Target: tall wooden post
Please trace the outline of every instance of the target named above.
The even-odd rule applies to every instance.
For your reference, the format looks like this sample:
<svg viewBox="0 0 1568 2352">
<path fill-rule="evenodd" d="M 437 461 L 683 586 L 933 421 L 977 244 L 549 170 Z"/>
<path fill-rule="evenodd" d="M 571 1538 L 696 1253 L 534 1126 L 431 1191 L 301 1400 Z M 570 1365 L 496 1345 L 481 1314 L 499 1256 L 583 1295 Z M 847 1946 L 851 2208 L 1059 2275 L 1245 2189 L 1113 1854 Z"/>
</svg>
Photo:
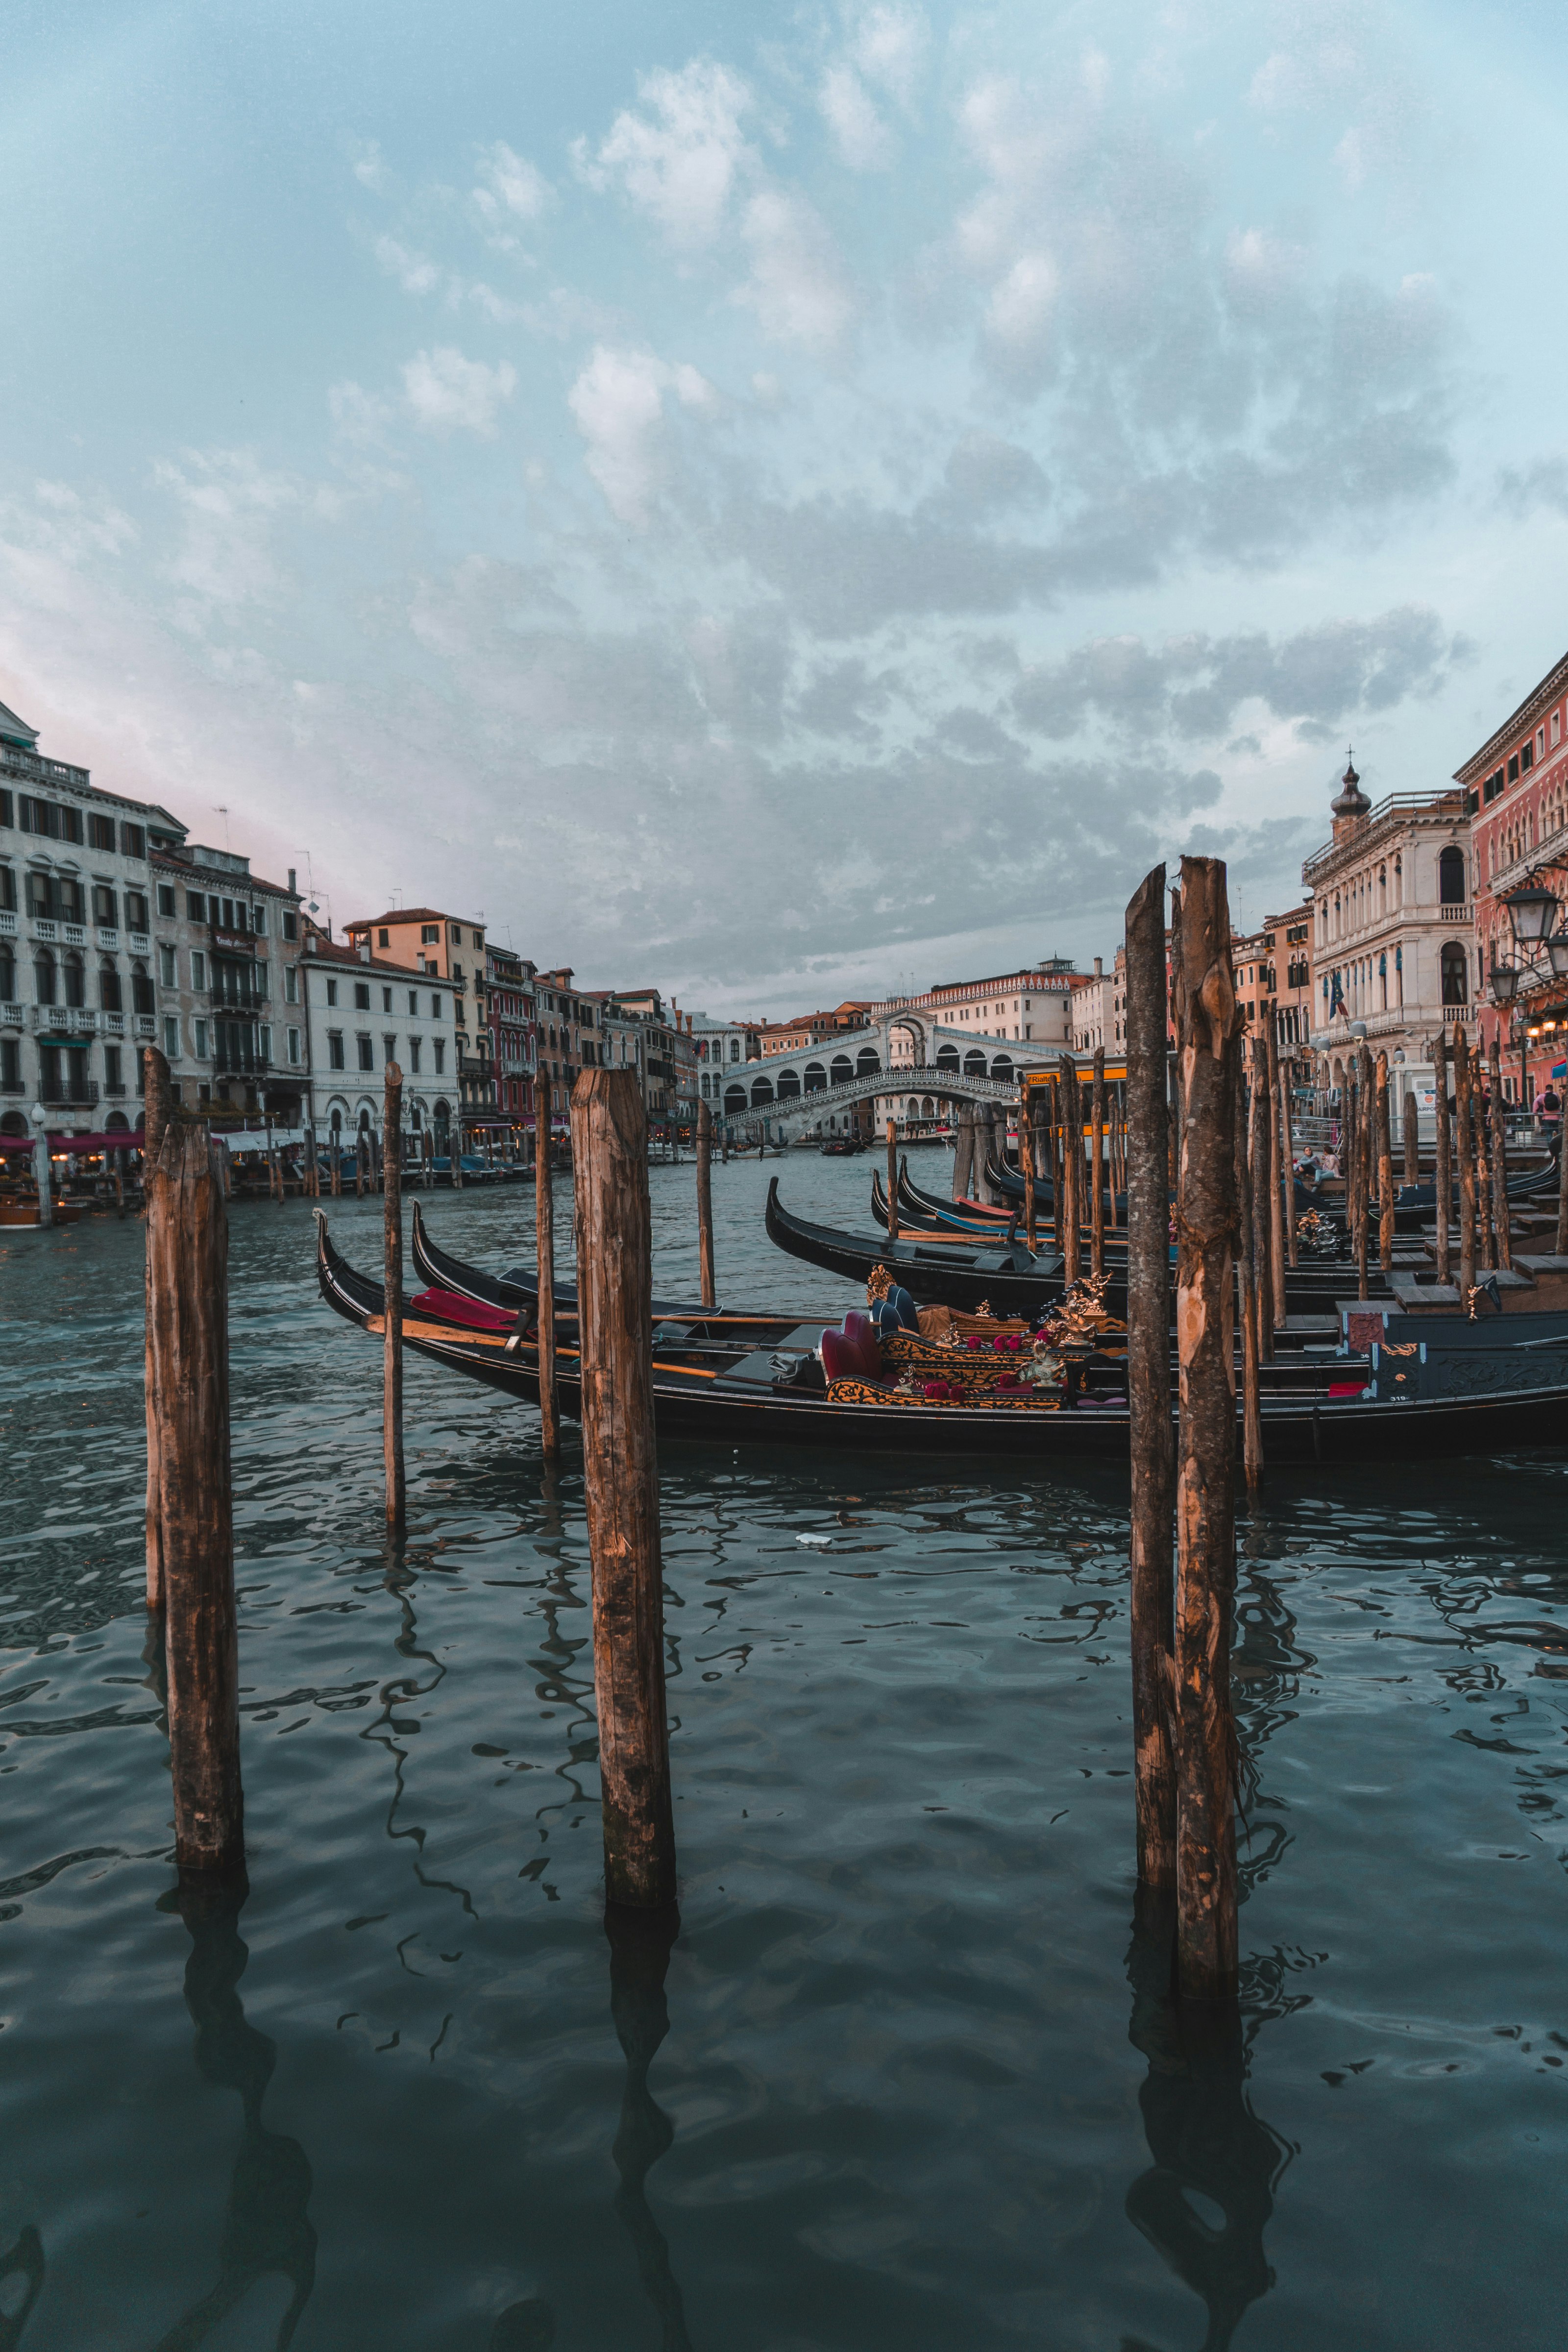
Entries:
<svg viewBox="0 0 1568 2352">
<path fill-rule="evenodd" d="M 1093 1064 L 1090 1164 L 1092 1190 L 1091 1218 L 1091 1270 L 1096 1278 L 1104 1276 L 1105 1214 L 1104 1210 L 1104 1150 L 1106 1114 L 1105 1053 L 1102 1045 L 1096 1048 Z"/>
<path fill-rule="evenodd" d="M 716 1305 L 710 1178 L 712 1120 L 709 1104 L 702 1100 L 698 1108 L 696 1139 L 697 1191 L 700 1298 L 703 1307 L 711 1310 Z"/>
<path fill-rule="evenodd" d="M 1131 1622 L 1139 1880 L 1173 1890 L 1176 1880 L 1176 1788 L 1170 1705 L 1173 1655 L 1173 1578 L 1174 1439 L 1171 1408 L 1169 1221 L 1166 1076 L 1166 985 L 1163 864 L 1148 874 L 1127 907 L 1125 974 L 1127 1070 L 1128 1357 L 1131 1427 Z"/>
<path fill-rule="evenodd" d="M 648 1907 L 674 1900 L 676 1875 L 665 1691 L 659 1515 L 651 1368 L 651 1240 L 645 1115 L 637 1075 L 633 1070 L 584 1069 L 574 1091 L 572 1108 L 584 1474 L 593 1578 L 593 1627 L 607 1899 Z"/>
<path fill-rule="evenodd" d="M 44 1114 L 41 1106 L 34 1113 L 35 1132 L 33 1154 L 35 1181 L 37 1193 L 37 1223 L 40 1228 L 51 1227 L 53 1223 L 53 1203 L 50 1157 Z"/>
<path fill-rule="evenodd" d="M 1402 1115 L 1402 1140 L 1404 1162 L 1404 1184 L 1408 1187 L 1415 1187 L 1419 1181 L 1419 1121 L 1416 1099 L 1413 1090 L 1406 1088 L 1404 1097 Z"/>
<path fill-rule="evenodd" d="M 1058 1252 L 1066 1252 L 1068 1222 L 1065 1199 L 1066 1185 L 1065 1115 L 1063 1110 L 1064 1088 L 1060 1078 L 1054 1091 L 1053 1114 L 1049 1128 L 1049 1140 L 1051 1159 L 1054 1236 Z"/>
<path fill-rule="evenodd" d="M 342 1132 L 335 1132 L 329 1129 L 330 1170 L 329 1174 L 329 1193 L 331 1198 L 341 1197 L 342 1188 Z"/>
<path fill-rule="evenodd" d="M 403 1435 L 403 1244 L 402 1198 L 402 1074 L 397 1063 L 385 1065 L 384 1102 L 384 1461 L 385 1479 L 385 1516 L 389 1529 L 401 1534 L 405 1521 L 405 1478 Z"/>
<path fill-rule="evenodd" d="M 1485 1063 L 1481 1033 L 1479 1027 L 1471 1061 L 1471 1097 L 1476 1179 L 1477 1265 L 1489 1271 L 1498 1264 L 1491 1227 L 1490 1160 Z"/>
<path fill-rule="evenodd" d="M 896 1120 L 890 1117 L 886 1120 L 886 1146 L 887 1170 L 886 1185 L 888 1206 L 888 1235 L 890 1242 L 898 1241 L 900 1232 L 898 1201 L 897 1134 Z"/>
<path fill-rule="evenodd" d="M 1286 1244 L 1279 1118 L 1277 1109 L 1279 1097 L 1279 1066 L 1275 1020 L 1271 1011 L 1267 1020 L 1266 1066 L 1263 1076 L 1265 1129 L 1268 1139 L 1268 1222 L 1272 1328 L 1277 1332 L 1284 1329 L 1287 1318 Z"/>
<path fill-rule="evenodd" d="M 1175 1697 L 1179 1716 L 1178 1969 L 1183 1991 L 1201 1998 L 1234 1997 L 1237 1980 L 1237 1867 L 1233 1797 L 1236 1753 L 1229 1664 L 1235 1570 L 1234 1467 L 1236 1417 L 1232 1330 L 1232 1254 L 1237 1228 L 1234 1139 L 1236 1059 L 1230 1045 L 1240 1026 L 1234 989 L 1225 866 L 1219 860 L 1184 857 L 1177 996 L 1182 1117 L 1179 1164 L 1177 1308 L 1180 1418 L 1176 1501 Z"/>
<path fill-rule="evenodd" d="M 226 1220 L 215 1149 L 205 1127 L 173 1121 L 164 1128 L 155 1161 L 147 1159 L 147 1356 L 149 1423 L 157 1428 L 156 1462 L 148 1464 L 155 1497 L 163 1600 L 168 1717 L 177 1863 L 182 1871 L 227 1869 L 244 1858 L 237 1698 L 237 1644 L 234 1578 L 226 1312 Z"/>
<path fill-rule="evenodd" d="M 543 1459 L 552 1465 L 560 1454 L 560 1422 L 555 1371 L 555 1324 L 553 1278 L 553 1208 L 551 1161 L 550 1087 L 536 1085 L 536 1234 L 538 1375 Z"/>
<path fill-rule="evenodd" d="M 1370 1193 L 1373 1112 L 1370 1048 L 1363 1042 L 1356 1055 L 1356 1128 L 1354 1148 L 1355 1208 L 1355 1251 L 1359 1300 L 1369 1298 L 1368 1259 Z"/>
<path fill-rule="evenodd" d="M 1499 1034 L 1494 1031 L 1489 1051 L 1492 1210 L 1496 1246 L 1496 1264 L 1508 1270 L 1512 1267 L 1510 1214 L 1508 1202 L 1506 1134 Z"/>
<path fill-rule="evenodd" d="M 1020 1164 L 1024 1181 L 1025 1222 L 1026 1245 L 1032 1255 L 1037 1249 L 1037 1206 L 1034 1110 L 1028 1089 L 1021 1090 L 1018 1130 Z"/>
<path fill-rule="evenodd" d="M 147 1473 L 144 1505 L 147 1609 L 155 1614 L 164 1607 L 164 1585 L 159 1514 L 159 1469 L 160 1412 L 156 1402 L 153 1360 L 152 1263 L 144 1257 L 144 1416 L 147 1451 Z M 150 1214 L 155 1171 L 172 1105 L 170 1066 L 165 1057 L 153 1046 L 146 1046 L 142 1055 L 143 1129 L 142 1139 L 142 1175 L 143 1214 Z"/>
<path fill-rule="evenodd" d="M 1076 1066 L 1070 1054 L 1062 1054 L 1059 1062 L 1060 1082 L 1058 1091 L 1062 1107 L 1063 1158 L 1063 1244 L 1065 1255 L 1064 1276 L 1068 1286 L 1079 1281 L 1081 1273 L 1079 1177 L 1082 1170 L 1082 1126 Z"/>
<path fill-rule="evenodd" d="M 355 1187 L 356 1198 L 363 1198 L 366 1190 L 366 1166 L 368 1156 L 368 1139 L 363 1129 L 356 1133 L 355 1147 Z"/>
<path fill-rule="evenodd" d="M 452 1190 L 463 1190 L 461 1100 L 450 1129 L 448 1139 L 450 1179 Z"/>
<path fill-rule="evenodd" d="M 1254 1194 L 1256 1121 L 1246 1082 L 1247 1046 L 1245 1037 L 1238 1034 L 1231 1049 L 1235 1056 L 1233 1145 L 1239 1244 L 1236 1263 L 1236 1284 L 1242 1342 L 1243 1384 L 1244 1467 L 1248 1494 L 1256 1492 L 1261 1482 L 1263 1465 L 1259 1387 L 1260 1335 L 1263 1322 L 1257 1244 L 1258 1228 L 1257 1207 Z"/>
<path fill-rule="evenodd" d="M 1467 1311 L 1476 1278 L 1476 1191 L 1470 1055 L 1464 1024 L 1455 1024 L 1454 1050 L 1456 1093 L 1456 1140 L 1458 1161 L 1460 1234 L 1460 1277 L 1461 1305 Z"/>
<path fill-rule="evenodd" d="M 1380 1209 L 1379 1239 L 1380 1265 L 1385 1278 L 1392 1271 L 1394 1230 L 1394 1206 L 1389 1095 L 1389 1067 L 1386 1051 L 1381 1049 L 1376 1056 L 1374 1095 L 1377 1175 Z"/>
<path fill-rule="evenodd" d="M 1268 1055 L 1263 1040 L 1254 1038 L 1249 1046 L 1250 1082 L 1247 1096 L 1247 1192 L 1252 1226 L 1251 1249 L 1255 1297 L 1258 1351 L 1260 1361 L 1273 1361 L 1274 1334 L 1279 1318 L 1273 1275 L 1272 1235 L 1269 1213 L 1270 1138 L 1273 1129 L 1268 1078 Z"/>
<path fill-rule="evenodd" d="M 1290 1068 L 1287 1066 L 1279 1070 L 1275 1121 L 1279 1133 L 1279 1145 L 1282 1166 L 1282 1187 L 1288 1265 L 1293 1268 L 1299 1265 L 1299 1246 L 1297 1227 L 1295 1191 L 1296 1183 L 1290 1108 Z"/>
<path fill-rule="evenodd" d="M 1432 1044 L 1435 1076 L 1436 1116 L 1436 1263 L 1437 1282 L 1447 1286 L 1450 1278 L 1450 1238 L 1453 1174 L 1451 1156 L 1448 1098 L 1448 1076 L 1446 1030 L 1440 1029 Z"/>
</svg>

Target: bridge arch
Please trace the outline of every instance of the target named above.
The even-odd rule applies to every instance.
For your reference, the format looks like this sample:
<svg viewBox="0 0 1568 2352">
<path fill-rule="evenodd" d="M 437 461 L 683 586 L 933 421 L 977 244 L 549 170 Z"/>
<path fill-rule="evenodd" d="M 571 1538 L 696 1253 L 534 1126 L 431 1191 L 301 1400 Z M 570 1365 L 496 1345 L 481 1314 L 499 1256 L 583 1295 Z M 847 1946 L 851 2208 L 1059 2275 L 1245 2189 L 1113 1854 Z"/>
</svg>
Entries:
<svg viewBox="0 0 1568 2352">
<path fill-rule="evenodd" d="M 723 1105 L 726 1116 L 742 1115 L 747 1108 L 747 1097 L 744 1087 L 738 1084 L 731 1084 L 725 1088 Z"/>
<path fill-rule="evenodd" d="M 753 1109 L 771 1106 L 774 1099 L 774 1087 L 770 1077 L 759 1076 L 752 1080 L 751 1090 L 751 1103 Z"/>
<path fill-rule="evenodd" d="M 804 1074 L 804 1089 L 808 1093 L 824 1089 L 827 1087 L 828 1081 L 826 1071 L 823 1064 L 814 1061 L 806 1065 Z"/>
<path fill-rule="evenodd" d="M 856 1076 L 855 1071 L 847 1055 L 840 1054 L 833 1058 L 830 1067 L 831 1081 L 835 1085 L 849 1082 Z"/>
<path fill-rule="evenodd" d="M 984 1054 L 978 1048 L 971 1048 L 963 1057 L 963 1069 L 965 1076 L 984 1077 L 988 1075 Z"/>
<path fill-rule="evenodd" d="M 859 1050 L 856 1062 L 855 1076 L 861 1077 L 877 1073 L 881 1067 L 880 1057 L 875 1047 L 866 1045 Z"/>
</svg>

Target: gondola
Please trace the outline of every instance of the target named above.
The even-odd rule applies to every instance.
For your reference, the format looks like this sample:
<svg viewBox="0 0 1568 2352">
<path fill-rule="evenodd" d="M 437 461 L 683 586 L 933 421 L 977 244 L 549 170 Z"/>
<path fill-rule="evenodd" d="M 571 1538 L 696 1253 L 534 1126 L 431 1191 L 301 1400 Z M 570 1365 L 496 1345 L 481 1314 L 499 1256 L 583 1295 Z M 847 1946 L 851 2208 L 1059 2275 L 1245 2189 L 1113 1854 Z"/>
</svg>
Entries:
<svg viewBox="0 0 1568 2352">
<path fill-rule="evenodd" d="M 653 1398 L 659 1437 L 721 1444 L 793 1443 L 917 1454 L 1003 1455 L 1040 1464 L 1127 1460 L 1130 1424 L 1125 1395 L 1082 1387 L 1064 1396 L 961 1396 L 935 1402 L 895 1396 L 883 1382 L 854 1382 L 848 1397 L 825 1388 L 813 1352 L 820 1335 L 810 1326 L 781 1330 L 787 1318 L 745 1318 L 701 1312 L 656 1318 Z M 1363 1359 L 1339 1358 L 1314 1369 L 1313 1382 L 1262 1401 L 1265 1456 L 1273 1465 L 1449 1454 L 1562 1442 L 1568 1430 L 1568 1344 L 1560 1341 L 1554 1361 L 1538 1345 L 1443 1356 L 1416 1393 L 1388 1390 Z M 414 1297 L 405 1310 L 405 1344 L 412 1351 L 521 1402 L 538 1404 L 537 1351 L 525 1313 L 440 1292 Z M 346 1321 L 375 1337 L 384 1306 L 381 1284 L 353 1270 L 331 1244 L 325 1214 L 318 1213 L 318 1276 L 324 1300 Z M 563 1330 L 557 1359 L 557 1395 L 567 1417 L 580 1416 L 582 1396 L 573 1333 Z M 817 1385 L 803 1385 L 802 1375 L 816 1369 Z"/>
</svg>

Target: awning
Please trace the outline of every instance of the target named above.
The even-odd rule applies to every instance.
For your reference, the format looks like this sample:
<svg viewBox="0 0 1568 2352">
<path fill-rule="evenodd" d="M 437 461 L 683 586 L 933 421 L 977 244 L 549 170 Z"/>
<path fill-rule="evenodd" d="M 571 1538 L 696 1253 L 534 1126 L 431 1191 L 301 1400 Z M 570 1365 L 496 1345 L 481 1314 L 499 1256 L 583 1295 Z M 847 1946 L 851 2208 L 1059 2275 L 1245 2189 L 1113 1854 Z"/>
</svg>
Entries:
<svg viewBox="0 0 1568 2352">
<path fill-rule="evenodd" d="M 113 1130 L 79 1136 L 47 1131 L 47 1139 L 52 1156 L 68 1153 L 89 1154 L 118 1150 L 141 1150 L 143 1139 L 142 1130 Z M 0 1152 L 32 1154 L 34 1148 L 33 1139 L 0 1135 Z"/>
</svg>

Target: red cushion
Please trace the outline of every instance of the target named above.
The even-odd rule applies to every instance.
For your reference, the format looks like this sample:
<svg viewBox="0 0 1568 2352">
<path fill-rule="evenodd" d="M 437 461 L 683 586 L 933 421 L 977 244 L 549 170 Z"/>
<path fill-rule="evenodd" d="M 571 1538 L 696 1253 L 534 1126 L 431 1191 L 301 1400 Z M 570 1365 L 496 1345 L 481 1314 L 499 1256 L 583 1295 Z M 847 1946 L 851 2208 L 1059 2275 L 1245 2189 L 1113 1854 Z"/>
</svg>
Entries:
<svg viewBox="0 0 1568 2352">
<path fill-rule="evenodd" d="M 849 1345 L 857 1350 L 862 1376 L 870 1379 L 880 1378 L 883 1370 L 880 1345 L 869 1316 L 859 1310 L 849 1310 L 844 1318 L 843 1336 Z"/>
<path fill-rule="evenodd" d="M 431 1288 L 410 1299 L 408 1311 L 471 1328 L 489 1331 L 514 1330 L 517 1325 L 517 1314 L 445 1290 Z"/>
</svg>

